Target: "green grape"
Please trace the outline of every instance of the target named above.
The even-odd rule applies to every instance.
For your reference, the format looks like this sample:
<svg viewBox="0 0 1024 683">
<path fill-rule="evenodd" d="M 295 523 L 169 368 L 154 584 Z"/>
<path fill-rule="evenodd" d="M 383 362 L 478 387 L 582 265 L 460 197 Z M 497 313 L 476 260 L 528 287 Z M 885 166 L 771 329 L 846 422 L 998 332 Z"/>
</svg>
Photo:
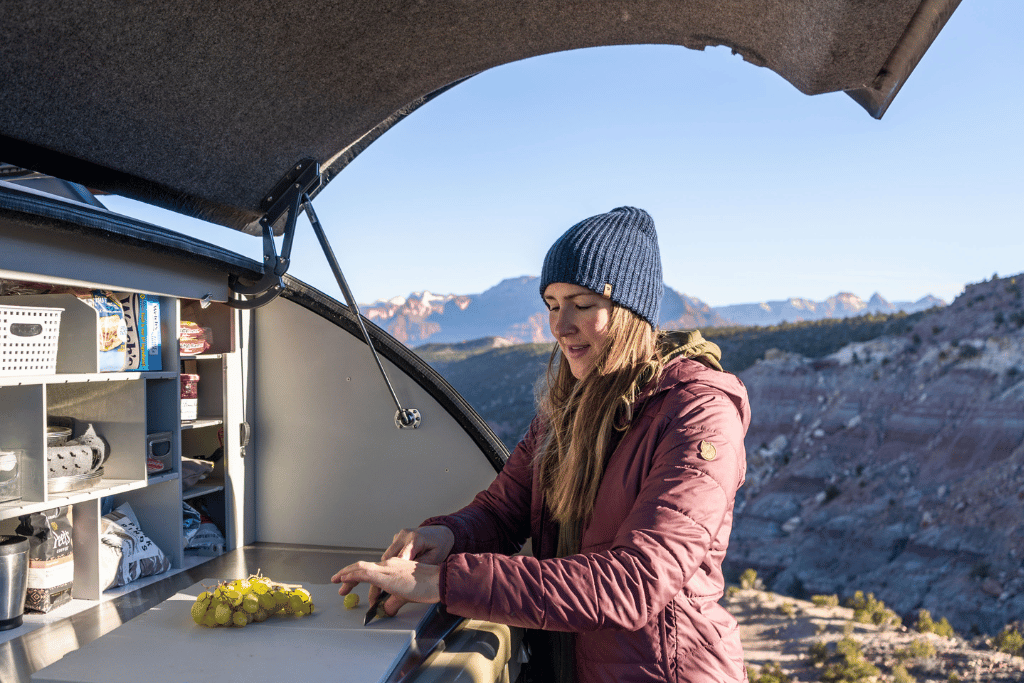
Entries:
<svg viewBox="0 0 1024 683">
<path fill-rule="evenodd" d="M 262 622 L 269 618 L 270 614 L 266 609 L 261 607 L 253 614 L 253 620 L 258 623 Z"/>
<path fill-rule="evenodd" d="M 284 608 L 288 605 L 289 601 L 289 595 L 286 591 L 276 590 L 273 594 L 276 602 L 279 608 Z"/>
<path fill-rule="evenodd" d="M 191 611 L 191 615 L 196 624 L 202 625 L 208 609 L 209 603 L 206 601 L 197 601 L 192 606 Z"/>
<path fill-rule="evenodd" d="M 349 609 L 353 609 L 359 605 L 359 595 L 355 593 L 348 593 L 344 598 L 344 604 L 345 608 Z"/>
<path fill-rule="evenodd" d="M 252 615 L 242 610 L 238 610 L 233 613 L 232 620 L 235 627 L 245 627 L 250 621 Z"/>
<path fill-rule="evenodd" d="M 262 593 L 264 594 L 259 594 L 257 600 L 260 608 L 269 612 L 277 611 L 278 607 L 277 602 L 273 595 L 269 593 Z"/>
<path fill-rule="evenodd" d="M 251 587 L 252 588 L 252 592 L 258 595 L 264 595 L 270 592 L 270 588 L 265 582 L 261 581 L 254 581 Z"/>
<path fill-rule="evenodd" d="M 214 608 L 207 611 L 202 624 L 204 626 L 212 628 L 217 626 L 218 624 L 216 620 Z"/>
<path fill-rule="evenodd" d="M 242 601 L 242 608 L 245 612 L 254 613 L 259 609 L 259 599 L 254 595 L 245 595 Z"/>
<path fill-rule="evenodd" d="M 216 607 L 215 614 L 216 621 L 218 624 L 225 625 L 229 623 L 232 619 L 232 611 L 231 606 L 225 603 L 221 603 Z"/>
<path fill-rule="evenodd" d="M 213 595 L 209 592 L 207 591 L 203 591 L 196 599 L 198 601 L 202 601 L 210 599 Z"/>
<path fill-rule="evenodd" d="M 293 613 L 300 613 L 305 602 L 300 595 L 294 593 L 290 596 L 287 610 Z"/>
</svg>

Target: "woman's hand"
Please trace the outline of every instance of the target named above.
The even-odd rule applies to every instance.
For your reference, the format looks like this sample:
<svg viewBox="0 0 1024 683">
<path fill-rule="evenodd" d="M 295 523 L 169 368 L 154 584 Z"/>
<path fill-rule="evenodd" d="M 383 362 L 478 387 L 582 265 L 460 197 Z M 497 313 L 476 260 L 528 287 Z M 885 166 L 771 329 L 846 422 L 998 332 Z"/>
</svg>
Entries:
<svg viewBox="0 0 1024 683">
<path fill-rule="evenodd" d="M 393 617 L 406 602 L 428 603 L 427 604 L 440 602 L 439 585 L 440 566 L 396 557 L 392 557 L 380 562 L 357 562 L 342 569 L 331 578 L 332 583 L 342 583 L 338 595 L 346 595 L 357 585 L 363 582 L 372 584 L 375 588 L 387 591 L 391 596 L 384 604 L 385 612 Z M 370 589 L 375 591 L 370 598 L 371 604 L 379 590 Z"/>
<path fill-rule="evenodd" d="M 332 583 L 343 583 L 338 595 L 346 595 L 360 582 L 370 583 L 369 600 L 372 605 L 382 588 L 392 595 L 385 603 L 385 612 L 390 616 L 394 616 L 406 602 L 435 603 L 440 601 L 439 584 L 440 564 L 446 559 L 454 545 L 454 534 L 448 527 L 438 525 L 402 530 L 395 534 L 393 542 L 383 554 L 380 563 L 359 562 L 342 569 L 332 577 Z"/>
<path fill-rule="evenodd" d="M 413 529 L 404 529 L 396 533 L 392 543 L 382 556 L 382 560 L 386 560 L 392 557 L 397 557 L 432 564 L 440 564 L 446 559 L 454 545 L 455 538 L 453 532 L 447 527 L 438 525 L 422 527 Z"/>
</svg>

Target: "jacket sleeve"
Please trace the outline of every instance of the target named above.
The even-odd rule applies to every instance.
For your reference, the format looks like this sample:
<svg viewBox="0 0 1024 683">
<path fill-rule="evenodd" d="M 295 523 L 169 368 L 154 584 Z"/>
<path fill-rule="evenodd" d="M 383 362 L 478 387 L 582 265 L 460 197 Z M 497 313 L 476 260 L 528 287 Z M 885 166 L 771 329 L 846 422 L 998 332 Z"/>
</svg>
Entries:
<svg viewBox="0 0 1024 683">
<path fill-rule="evenodd" d="M 502 470 L 488 488 L 476 495 L 471 503 L 453 514 L 435 517 L 426 520 L 419 526 L 442 525 L 452 530 L 456 540 L 451 553 L 488 553 L 511 554 L 519 551 L 530 534 L 531 501 L 533 485 L 533 457 L 543 431 L 539 418 L 535 417 L 524 437 L 513 451 Z"/>
<path fill-rule="evenodd" d="M 561 558 L 539 560 L 532 557 L 485 554 L 454 554 L 445 561 L 441 577 L 441 598 L 450 613 L 530 628 L 567 631 L 608 629 L 637 630 L 664 609 L 704 563 L 732 509 L 735 492 L 744 473 L 743 426 L 735 405 L 717 390 L 698 394 L 689 394 L 684 401 L 666 400 L 681 407 L 677 413 L 660 411 L 633 457 L 650 459 L 631 508 L 605 549 Z M 714 446 L 714 456 L 706 444 Z"/>
</svg>

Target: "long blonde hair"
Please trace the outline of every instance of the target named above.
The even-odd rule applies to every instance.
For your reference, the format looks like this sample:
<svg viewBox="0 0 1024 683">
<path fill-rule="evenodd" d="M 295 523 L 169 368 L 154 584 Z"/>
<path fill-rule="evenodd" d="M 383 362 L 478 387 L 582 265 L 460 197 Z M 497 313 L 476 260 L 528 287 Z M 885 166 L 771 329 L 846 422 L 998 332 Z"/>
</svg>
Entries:
<svg viewBox="0 0 1024 683">
<path fill-rule="evenodd" d="M 616 434 L 627 429 L 632 418 L 631 406 L 645 383 L 660 374 L 663 364 L 657 346 L 657 336 L 651 325 L 628 309 L 615 305 L 611 311 L 608 334 L 598 360 L 584 378 L 577 380 L 572 374 L 567 360 L 556 345 L 548 364 L 546 389 L 540 398 L 539 411 L 547 423 L 547 438 L 539 452 L 540 482 L 547 505 L 553 517 L 563 528 L 574 529 L 573 534 L 579 534 L 579 525 L 590 518 L 606 462 Z"/>
</svg>

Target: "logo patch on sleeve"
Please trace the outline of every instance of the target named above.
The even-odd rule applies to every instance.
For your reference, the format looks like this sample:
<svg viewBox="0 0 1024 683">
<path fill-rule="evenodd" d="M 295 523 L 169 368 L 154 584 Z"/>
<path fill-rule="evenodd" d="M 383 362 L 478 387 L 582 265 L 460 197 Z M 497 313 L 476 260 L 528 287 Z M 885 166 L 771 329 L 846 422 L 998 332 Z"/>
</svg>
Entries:
<svg viewBox="0 0 1024 683">
<path fill-rule="evenodd" d="M 699 456 L 706 461 L 713 461 L 717 456 L 717 451 L 714 445 L 706 440 L 702 440 L 699 445 Z"/>
</svg>

